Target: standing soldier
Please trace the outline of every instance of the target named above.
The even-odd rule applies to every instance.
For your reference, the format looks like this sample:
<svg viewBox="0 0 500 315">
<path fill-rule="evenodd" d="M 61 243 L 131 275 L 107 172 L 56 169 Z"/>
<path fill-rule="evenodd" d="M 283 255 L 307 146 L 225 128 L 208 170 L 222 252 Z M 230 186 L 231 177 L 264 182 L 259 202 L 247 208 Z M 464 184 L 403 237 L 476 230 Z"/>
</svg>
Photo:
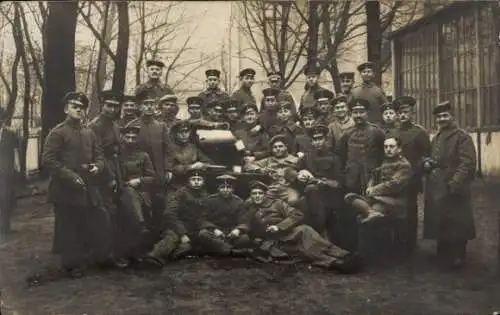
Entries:
<svg viewBox="0 0 500 315">
<path fill-rule="evenodd" d="M 171 94 L 167 94 L 159 98 L 159 105 L 161 116 L 157 119 L 162 122 L 166 125 L 169 130 L 175 122 L 181 120 L 176 118 L 179 111 L 178 100 L 177 96 Z"/>
<path fill-rule="evenodd" d="M 276 72 L 272 71 L 267 74 L 270 88 L 271 88 L 279 90 L 279 92 L 276 98 L 278 103 L 282 101 L 289 101 L 292 105 L 292 112 L 294 119 L 297 119 L 297 108 L 296 103 L 291 93 L 281 87 L 283 76 L 280 72 Z M 261 105 L 261 111 L 263 107 Z"/>
<path fill-rule="evenodd" d="M 122 106 L 122 115 L 118 123 L 119 126 L 122 127 L 126 126 L 129 122 L 137 118 L 139 113 L 139 110 L 136 101 L 135 96 L 131 95 L 123 95 L 121 108 Z"/>
<path fill-rule="evenodd" d="M 372 123 L 379 124 L 382 117 L 381 112 L 381 108 L 382 104 L 389 102 L 388 101 L 384 92 L 381 87 L 377 86 L 374 81 L 374 77 L 375 65 L 373 62 L 365 62 L 357 67 L 357 69 L 360 73 L 363 82 L 361 85 L 355 86 L 352 90 L 352 94 L 353 98 L 360 99 L 364 99 L 370 103 L 370 109 L 368 117 L 368 121 Z"/>
<path fill-rule="evenodd" d="M 345 95 L 347 98 L 347 103 L 351 102 L 352 94 L 352 90 L 354 83 L 355 73 L 353 72 L 343 72 L 339 74 L 341 90 L 341 94 Z"/>
<path fill-rule="evenodd" d="M 249 163 L 259 159 L 266 158 L 269 154 L 268 144 L 269 140 L 269 136 L 265 130 L 258 125 L 258 109 L 256 104 L 248 104 L 243 107 L 242 112 L 242 121 L 243 127 L 240 129 L 234 132 L 234 134 L 237 139 L 242 141 L 245 146 L 245 162 Z"/>
<path fill-rule="evenodd" d="M 314 95 L 316 102 L 316 106 L 318 113 L 317 121 L 319 124 L 323 124 L 327 126 L 335 119 L 332 116 L 332 110 L 333 112 L 332 102 L 334 98 L 334 93 L 328 90 L 319 90 Z"/>
<path fill-rule="evenodd" d="M 305 69 L 304 73 L 306 77 L 307 81 L 306 86 L 306 90 L 302 96 L 299 107 L 299 111 L 305 107 L 314 107 L 316 104 L 315 93 L 322 90 L 327 90 L 320 86 L 318 82 L 319 77 L 321 72 L 319 68 L 313 67 Z"/>
<path fill-rule="evenodd" d="M 397 132 L 402 142 L 402 153 L 412 166 L 412 174 L 408 188 L 408 205 L 407 218 L 400 231 L 398 231 L 398 241 L 402 242 L 405 249 L 412 253 L 416 247 L 418 232 L 418 209 L 417 198 L 419 193 L 423 192 L 422 178 L 423 174 L 422 162 L 423 158 L 429 156 L 431 147 L 429 134 L 424 128 L 414 123 L 413 120 L 414 108 L 416 101 L 413 97 L 407 96 L 402 96 L 394 100 L 394 107 L 399 115 L 400 123 Z"/>
<path fill-rule="evenodd" d="M 424 217 L 424 238 L 437 240 L 437 253 L 444 263 L 456 268 L 461 268 L 465 264 L 467 242 L 475 237 L 475 229 L 471 201 L 471 193 L 470 188 L 476 168 L 476 151 L 471 137 L 462 129 L 458 127 L 453 115 L 453 111 L 450 102 L 446 101 L 437 105 L 433 112 L 440 130 L 432 140 L 430 157 L 424 161 L 424 168 L 428 173 L 426 183 Z"/>
<path fill-rule="evenodd" d="M 203 103 L 202 104 L 202 113 L 207 115 L 207 106 L 209 102 L 214 101 L 219 101 L 229 98 L 228 94 L 220 89 L 219 84 L 220 86 L 220 78 L 221 72 L 216 69 L 209 69 L 205 71 L 206 77 L 207 88 L 201 92 L 198 96 L 202 99 Z"/>
<path fill-rule="evenodd" d="M 156 60 L 148 60 L 146 63 L 147 69 L 148 81 L 136 87 L 135 95 L 137 95 L 144 91 L 152 91 L 156 98 L 159 98 L 166 94 L 174 94 L 173 90 L 167 83 L 163 84 L 160 79 L 162 75 L 165 65 L 162 61 Z"/>
<path fill-rule="evenodd" d="M 330 136 L 338 143 L 347 130 L 354 127 L 355 123 L 351 116 L 349 112 L 348 105 L 348 97 L 344 95 L 340 95 L 334 99 L 333 104 L 333 112 L 336 118 L 335 120 L 328 125 L 330 132 Z"/>
<path fill-rule="evenodd" d="M 256 100 L 251 90 L 254 83 L 254 78 L 256 73 L 254 69 L 246 68 L 240 72 L 239 77 L 241 84 L 240 88 L 231 95 L 231 99 L 235 99 L 239 101 L 241 105 L 246 104 L 252 103 L 256 104 Z"/>
<path fill-rule="evenodd" d="M 14 205 L 13 192 L 14 185 L 12 184 L 15 176 L 20 170 L 19 147 L 18 139 L 15 132 L 5 126 L 6 114 L 4 109 L 0 107 L 0 240 L 11 232 L 11 215 Z"/>
<path fill-rule="evenodd" d="M 98 175 L 103 172 L 105 165 L 103 152 L 93 131 L 81 125 L 88 105 L 88 99 L 83 93 L 75 92 L 68 92 L 63 99 L 65 106 L 66 120 L 55 127 L 50 131 L 46 139 L 42 156 L 43 167 L 51 173 L 51 177 L 48 190 L 48 200 L 54 204 L 55 219 L 58 223 L 58 232 L 54 236 L 61 239 L 56 241 L 61 258 L 63 267 L 71 277 L 81 277 L 83 267 L 90 263 L 103 262 L 109 258 L 109 219 L 106 211 L 103 206 L 100 193 Z"/>
<path fill-rule="evenodd" d="M 394 135 L 397 129 L 397 116 L 393 103 L 385 103 L 381 106 L 382 118 L 382 122 L 380 123 L 380 127 L 384 132 L 385 135 L 391 134 Z"/>
<path fill-rule="evenodd" d="M 278 120 L 277 124 L 271 126 L 268 132 L 271 138 L 277 135 L 284 135 L 288 144 L 288 149 L 290 154 L 297 154 L 298 150 L 297 136 L 304 133 L 303 129 L 294 122 L 293 119 L 291 109 L 291 103 L 284 101 L 278 105 L 278 109 L 277 116 Z"/>
<path fill-rule="evenodd" d="M 280 90 L 275 88 L 267 88 L 262 91 L 263 93 L 263 98 L 261 102 L 260 115 L 260 122 L 263 127 L 267 130 L 273 125 L 277 124 L 277 113 L 279 101 L 278 103 L 278 97 L 280 93 Z"/>
</svg>

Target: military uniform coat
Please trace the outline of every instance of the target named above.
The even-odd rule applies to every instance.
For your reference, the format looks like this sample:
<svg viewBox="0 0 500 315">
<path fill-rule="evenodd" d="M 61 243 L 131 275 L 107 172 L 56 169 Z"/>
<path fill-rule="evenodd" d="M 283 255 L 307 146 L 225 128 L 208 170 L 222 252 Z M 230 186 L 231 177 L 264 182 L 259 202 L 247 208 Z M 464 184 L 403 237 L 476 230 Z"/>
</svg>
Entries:
<svg viewBox="0 0 500 315">
<path fill-rule="evenodd" d="M 173 90 L 168 84 L 164 84 L 159 80 L 155 81 L 153 80 L 148 80 L 148 81 L 144 83 L 137 86 L 135 90 L 135 95 L 137 95 L 143 91 L 146 90 L 153 90 L 157 97 L 158 98 L 165 95 L 170 94 L 175 94 Z"/>
<path fill-rule="evenodd" d="M 432 140 L 431 147 L 431 156 L 437 163 L 437 167 L 427 175 L 425 191 L 424 222 L 424 237 L 430 239 L 442 239 L 452 241 L 461 241 L 473 239 L 475 235 L 475 229 L 472 210 L 472 204 L 470 186 L 476 170 L 476 151 L 471 137 L 463 130 L 454 126 L 439 131 Z"/>
<path fill-rule="evenodd" d="M 187 180 L 186 175 L 188 171 L 188 167 L 196 162 L 209 163 L 207 164 L 213 163 L 211 159 L 205 154 L 193 143 L 188 143 L 184 145 L 180 145 L 175 142 L 175 140 L 171 139 L 170 142 L 167 162 L 166 169 L 172 172 L 174 176 L 171 183 L 174 187 L 178 187 Z"/>
<path fill-rule="evenodd" d="M 352 92 L 352 96 L 356 99 L 363 99 L 367 100 L 370 104 L 370 109 L 368 113 L 368 120 L 372 123 L 379 124 L 382 120 L 382 113 L 380 108 L 387 100 L 385 93 L 382 88 L 373 83 L 369 83 L 363 82 L 362 84 L 357 86 L 353 87 Z"/>
<path fill-rule="evenodd" d="M 269 128 L 268 133 L 271 138 L 275 136 L 280 134 L 285 135 L 288 146 L 289 154 L 296 154 L 298 151 L 297 135 L 305 133 L 304 129 L 296 124 L 292 121 L 287 122 L 289 123 L 284 124 L 274 125 Z"/>
<path fill-rule="evenodd" d="M 243 215 L 243 200 L 235 194 L 228 198 L 224 198 L 218 194 L 213 194 L 204 199 L 203 204 L 203 212 L 201 216 L 201 229 L 209 229 L 209 230 L 217 228 L 224 232 L 225 234 L 229 233 L 232 229 L 237 228 L 242 221 Z"/>
<path fill-rule="evenodd" d="M 228 99 L 229 97 L 228 93 L 224 92 L 219 88 L 215 88 L 217 89 L 206 89 L 201 92 L 200 92 L 198 96 L 203 100 L 202 108 L 202 112 L 206 114 L 207 108 L 207 104 L 214 100 L 216 100 L 220 102 L 221 100 Z"/>
<path fill-rule="evenodd" d="M 134 148 L 122 147 L 120 158 L 120 163 L 123 176 L 123 181 L 126 182 L 138 178 L 141 182 L 140 186 L 134 189 L 127 190 L 127 193 L 133 193 L 134 197 L 139 199 L 144 206 L 151 206 L 151 199 L 150 192 L 154 183 L 155 175 L 154 167 L 148 154 L 138 148 Z"/>
<path fill-rule="evenodd" d="M 243 128 L 235 131 L 234 134 L 235 137 L 243 142 L 245 146 L 245 150 L 249 150 L 256 159 L 261 159 L 266 157 L 270 155 L 269 148 L 269 136 L 266 131 L 262 128 L 256 132 L 250 130 L 256 126 L 246 126 Z"/>
<path fill-rule="evenodd" d="M 343 135 L 347 132 L 346 131 L 355 126 L 355 122 L 349 115 L 345 121 L 340 121 L 337 119 L 328 125 L 330 137 L 335 140 L 336 143 L 338 143 Z"/>
<path fill-rule="evenodd" d="M 365 189 L 371 172 L 382 163 L 384 156 L 383 145 L 385 138 L 383 131 L 373 124 L 368 123 L 363 125 L 353 127 L 344 134 L 340 140 L 336 149 L 342 161 L 345 175 L 345 186 L 348 192 L 360 193 Z"/>
<path fill-rule="evenodd" d="M 239 100 L 240 108 L 237 109 L 240 110 L 245 104 L 257 104 L 256 99 L 254 95 L 251 90 L 243 87 L 241 87 L 231 95 L 231 99 Z"/>
<path fill-rule="evenodd" d="M 316 106 L 315 92 L 323 90 L 329 90 L 319 85 L 315 85 L 317 86 L 310 87 L 307 89 L 301 97 L 299 108 L 299 112 L 301 112 L 303 108 L 311 108 Z"/>
</svg>

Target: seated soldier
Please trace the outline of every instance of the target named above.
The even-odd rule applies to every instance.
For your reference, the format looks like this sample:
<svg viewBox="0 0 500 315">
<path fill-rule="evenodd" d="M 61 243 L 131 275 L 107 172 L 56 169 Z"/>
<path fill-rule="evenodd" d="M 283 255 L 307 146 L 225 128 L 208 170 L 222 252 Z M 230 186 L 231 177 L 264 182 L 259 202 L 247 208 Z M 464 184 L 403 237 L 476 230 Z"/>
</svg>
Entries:
<svg viewBox="0 0 500 315">
<path fill-rule="evenodd" d="M 118 221 L 120 234 L 119 236 L 119 256 L 127 258 L 134 257 L 141 251 L 146 237 L 149 232 L 144 217 L 144 213 L 150 210 L 152 201 L 150 192 L 155 179 L 154 167 L 148 154 L 141 150 L 137 144 L 137 140 L 140 129 L 139 127 L 129 126 L 120 128 L 121 133 L 120 166 L 121 164 L 123 186 L 122 184 L 119 190 L 119 196 L 120 208 Z"/>
<path fill-rule="evenodd" d="M 300 198 L 299 192 L 291 186 L 291 183 L 295 181 L 299 158 L 288 153 L 286 138 L 284 135 L 277 135 L 270 140 L 271 152 L 271 156 L 266 158 L 249 163 L 244 165 L 244 170 L 260 172 L 272 176 L 272 182 L 268 191 L 269 195 L 272 199 L 281 199 L 293 204 L 299 202 Z"/>
<path fill-rule="evenodd" d="M 179 188 L 185 181 L 187 172 L 194 169 L 200 170 L 205 168 L 207 163 L 208 164 L 212 163 L 211 159 L 204 154 L 197 146 L 194 142 L 194 129 L 188 121 L 179 121 L 172 126 L 170 132 L 170 141 L 167 156 L 167 169 L 173 173 L 173 177 L 170 183 L 171 186 L 174 190 Z"/>
<path fill-rule="evenodd" d="M 159 267 L 163 266 L 168 259 L 175 259 L 189 252 L 197 241 L 200 223 L 200 216 L 202 212 L 202 202 L 208 196 L 208 192 L 204 188 L 204 180 L 203 173 L 198 170 L 190 170 L 187 174 L 187 184 L 169 196 L 164 215 L 164 230 L 161 240 L 155 244 L 154 249 L 145 256 L 142 263 Z"/>
<path fill-rule="evenodd" d="M 359 195 L 354 193 L 350 193 L 345 196 L 345 200 L 348 204 L 352 205 L 355 210 L 359 212 L 362 218 L 360 223 L 366 223 L 378 218 L 389 216 L 400 219 L 406 216 L 407 195 L 406 190 L 411 173 L 411 166 L 407 159 L 402 155 L 402 146 L 401 141 L 398 137 L 390 136 L 384 140 L 384 146 L 385 158 L 381 166 L 374 170 L 370 179 L 364 196 Z"/>
<path fill-rule="evenodd" d="M 306 216 L 306 223 L 312 227 L 319 233 L 323 235 L 331 235 L 330 227 L 332 226 L 332 216 L 335 209 L 339 209 L 342 203 L 342 165 L 339 157 L 333 152 L 327 143 L 327 139 L 329 131 L 325 125 L 318 124 L 311 128 L 310 132 L 312 140 L 312 150 L 306 152 L 304 157 L 301 161 L 297 178 L 299 182 L 305 185 L 306 208 L 305 212 Z"/>
<path fill-rule="evenodd" d="M 203 202 L 203 210 L 200 220 L 200 231 L 198 236 L 201 245 L 203 246 L 202 251 L 210 254 L 227 255 L 233 253 L 240 253 L 240 251 L 250 247 L 250 241 L 247 235 L 241 233 L 240 224 L 244 215 L 243 211 L 243 200 L 234 194 L 234 185 L 235 177 L 228 175 L 222 175 L 215 178 L 219 181 L 218 188 L 218 192 L 205 198 Z"/>
<path fill-rule="evenodd" d="M 186 100 L 188 108 L 188 112 L 190 116 L 188 119 L 189 123 L 196 129 L 213 129 L 224 128 L 226 125 L 223 123 L 218 123 L 207 120 L 203 118 L 202 108 L 203 100 L 201 97 L 195 96 L 194 97 L 190 97 Z"/>
<path fill-rule="evenodd" d="M 295 154 L 300 151 L 298 151 L 297 136 L 304 133 L 303 129 L 294 122 L 291 108 L 292 104 L 288 101 L 284 101 L 278 104 L 277 119 L 277 123 L 269 128 L 268 132 L 271 137 L 273 137 L 279 134 L 285 135 L 287 141 L 290 154 Z"/>
<path fill-rule="evenodd" d="M 211 122 L 222 123 L 224 123 L 225 128 L 223 129 L 229 129 L 229 124 L 225 121 L 224 112 L 225 112 L 224 108 L 225 104 L 229 101 L 225 98 L 220 98 L 222 99 L 216 99 L 210 100 L 207 104 L 207 115 L 206 119 Z"/>
<path fill-rule="evenodd" d="M 269 136 L 265 130 L 258 123 L 258 107 L 254 104 L 246 104 L 242 109 L 242 128 L 233 132 L 235 137 L 243 142 L 245 149 L 245 163 L 249 163 L 259 159 L 266 158 L 269 154 L 268 144 L 269 140 Z"/>
<path fill-rule="evenodd" d="M 310 226 L 302 224 L 303 218 L 303 213 L 298 209 L 281 200 L 272 200 L 264 196 L 268 187 L 262 183 L 252 183 L 250 197 L 247 203 L 248 212 L 245 213 L 245 219 L 240 227 L 241 230 L 246 231 L 253 236 L 267 240 L 277 241 L 278 248 L 289 255 L 305 261 L 319 267 L 336 270 L 343 272 L 354 272 L 357 266 L 357 262 L 354 255 L 346 251 L 335 246 L 325 239 L 312 228 Z"/>
<path fill-rule="evenodd" d="M 230 129 L 233 133 L 243 127 L 242 125 L 241 118 L 240 110 L 242 106 L 238 100 L 232 99 L 226 103 L 225 110 L 225 119 L 228 124 L 229 124 L 230 128 Z"/>
</svg>

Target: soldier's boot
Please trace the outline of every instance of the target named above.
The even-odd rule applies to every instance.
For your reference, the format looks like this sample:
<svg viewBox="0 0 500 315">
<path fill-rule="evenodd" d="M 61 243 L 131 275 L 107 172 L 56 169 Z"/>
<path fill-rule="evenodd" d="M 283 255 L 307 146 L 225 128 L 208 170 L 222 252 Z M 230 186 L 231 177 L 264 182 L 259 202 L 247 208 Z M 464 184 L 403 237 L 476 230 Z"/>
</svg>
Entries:
<svg viewBox="0 0 500 315">
<path fill-rule="evenodd" d="M 178 247 L 173 251 L 170 257 L 173 259 L 180 259 L 186 256 L 191 252 L 192 248 L 191 244 L 189 243 L 180 243 Z"/>
<path fill-rule="evenodd" d="M 367 201 L 363 200 L 361 196 L 353 193 L 350 193 L 345 196 L 345 201 L 349 204 L 360 213 L 362 217 L 360 221 L 361 225 L 375 220 L 384 217 L 382 213 L 375 210 Z"/>
<path fill-rule="evenodd" d="M 160 241 L 154 245 L 153 249 L 142 258 L 143 265 L 161 268 L 166 262 L 165 258 L 170 256 L 177 248 L 179 243 L 179 238 L 175 232 L 171 231 L 166 231 Z"/>
</svg>

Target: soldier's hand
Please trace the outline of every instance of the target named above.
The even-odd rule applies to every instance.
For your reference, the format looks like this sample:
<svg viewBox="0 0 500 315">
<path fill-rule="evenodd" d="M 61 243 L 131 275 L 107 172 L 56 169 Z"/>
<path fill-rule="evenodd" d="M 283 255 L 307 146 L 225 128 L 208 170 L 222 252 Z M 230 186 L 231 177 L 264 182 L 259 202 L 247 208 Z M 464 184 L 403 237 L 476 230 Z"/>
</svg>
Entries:
<svg viewBox="0 0 500 315">
<path fill-rule="evenodd" d="M 173 176 L 172 172 L 166 172 L 165 175 L 165 179 L 167 183 L 170 182 Z"/>
<path fill-rule="evenodd" d="M 297 179 L 302 182 L 306 182 L 315 177 L 307 170 L 302 170 L 298 172 Z"/>
<path fill-rule="evenodd" d="M 117 186 L 117 181 L 115 180 L 113 180 L 109 182 L 108 187 L 114 191 L 115 192 L 116 192 Z"/>
<path fill-rule="evenodd" d="M 302 152 L 297 152 L 297 156 L 298 158 L 302 158 L 306 155 Z"/>
<path fill-rule="evenodd" d="M 233 239 L 238 238 L 240 235 L 240 230 L 238 229 L 233 229 L 227 236 L 228 238 Z"/>
<path fill-rule="evenodd" d="M 365 192 L 367 196 L 371 196 L 373 192 L 373 191 L 372 187 L 368 187 L 366 190 L 366 192 Z"/>
<path fill-rule="evenodd" d="M 74 179 L 75 180 L 73 180 L 75 184 L 81 186 L 85 186 L 85 183 L 81 177 L 77 175 L 76 174 Z"/>
<path fill-rule="evenodd" d="M 94 164 L 90 164 L 89 167 L 89 172 L 91 175 L 95 175 L 98 174 L 99 170 L 99 168 Z"/>
<path fill-rule="evenodd" d="M 244 158 L 244 162 L 248 164 L 249 164 L 255 161 L 256 160 L 254 156 L 245 156 Z"/>
<path fill-rule="evenodd" d="M 141 180 L 139 178 L 135 178 L 130 180 L 126 183 L 130 186 L 134 188 L 139 186 L 141 184 Z"/>
<path fill-rule="evenodd" d="M 190 242 L 190 238 L 186 235 L 183 235 L 180 240 L 181 240 L 181 243 L 184 244 L 188 243 Z"/>
<path fill-rule="evenodd" d="M 266 232 L 273 233 L 275 233 L 279 231 L 279 228 L 275 225 L 271 225 L 266 228 Z"/>
<path fill-rule="evenodd" d="M 431 162 L 427 160 L 427 161 L 424 162 L 423 166 L 425 170 L 429 170 L 433 167 L 432 166 Z"/>
<path fill-rule="evenodd" d="M 216 228 L 214 230 L 214 235 L 217 237 L 223 237 L 224 235 L 224 233 L 220 230 Z"/>
<path fill-rule="evenodd" d="M 262 128 L 262 127 L 261 125 L 257 125 L 251 129 L 250 132 L 254 133 L 258 133 Z"/>
</svg>

